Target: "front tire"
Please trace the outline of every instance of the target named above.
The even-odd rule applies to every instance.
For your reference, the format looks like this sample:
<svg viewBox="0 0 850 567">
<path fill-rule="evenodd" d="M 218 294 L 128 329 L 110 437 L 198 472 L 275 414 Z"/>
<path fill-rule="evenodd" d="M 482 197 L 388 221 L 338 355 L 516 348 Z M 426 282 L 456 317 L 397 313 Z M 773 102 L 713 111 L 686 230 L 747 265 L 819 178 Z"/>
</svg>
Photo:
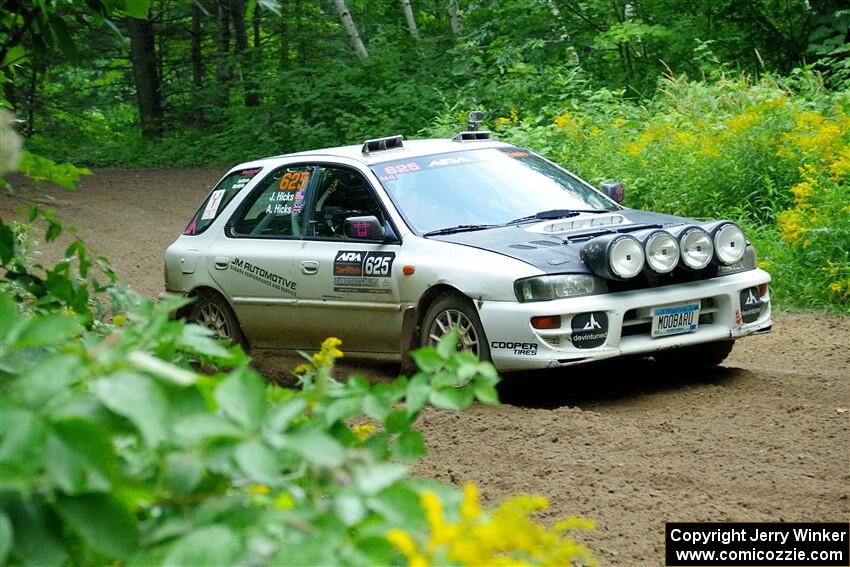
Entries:
<svg viewBox="0 0 850 567">
<path fill-rule="evenodd" d="M 475 355 L 481 360 L 490 361 L 490 349 L 477 311 L 472 303 L 468 299 L 455 294 L 445 294 L 438 297 L 428 308 L 423 319 L 420 334 L 420 346 L 435 346 L 447 334 L 452 330 L 457 330 L 459 334 L 457 350 L 469 352 Z"/>
<path fill-rule="evenodd" d="M 660 353 L 653 355 L 657 362 L 665 366 L 684 368 L 708 368 L 717 366 L 723 362 L 732 351 L 735 341 L 728 340 L 694 345 Z"/>
<path fill-rule="evenodd" d="M 187 320 L 191 322 L 207 328 L 212 331 L 214 339 L 227 340 L 231 345 L 240 344 L 247 350 L 247 342 L 241 330 L 237 317 L 230 306 L 224 298 L 213 292 L 202 290 L 197 293 L 195 302 L 191 304 Z"/>
</svg>

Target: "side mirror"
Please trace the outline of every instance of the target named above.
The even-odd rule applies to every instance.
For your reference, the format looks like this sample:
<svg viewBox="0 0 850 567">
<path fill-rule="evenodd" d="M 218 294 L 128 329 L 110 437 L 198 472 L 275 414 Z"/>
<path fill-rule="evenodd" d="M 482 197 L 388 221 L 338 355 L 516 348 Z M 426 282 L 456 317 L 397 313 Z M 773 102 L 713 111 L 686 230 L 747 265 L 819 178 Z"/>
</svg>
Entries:
<svg viewBox="0 0 850 567">
<path fill-rule="evenodd" d="M 624 189 L 621 183 L 616 181 L 611 182 L 605 182 L 600 187 L 601 192 L 616 202 L 621 203 L 624 199 Z"/>
<path fill-rule="evenodd" d="M 344 233 L 347 238 L 362 240 L 375 240 L 380 241 L 384 239 L 385 233 L 384 228 L 376 217 L 370 216 L 349 217 L 344 220 Z"/>
</svg>

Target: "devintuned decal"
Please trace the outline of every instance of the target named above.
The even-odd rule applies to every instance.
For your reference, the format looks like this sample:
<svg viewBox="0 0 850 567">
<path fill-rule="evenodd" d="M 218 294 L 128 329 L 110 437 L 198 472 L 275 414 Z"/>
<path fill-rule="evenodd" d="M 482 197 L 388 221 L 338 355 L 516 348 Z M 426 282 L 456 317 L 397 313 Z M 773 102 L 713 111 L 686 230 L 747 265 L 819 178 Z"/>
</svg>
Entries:
<svg viewBox="0 0 850 567">
<path fill-rule="evenodd" d="M 751 323 L 757 320 L 761 312 L 762 302 L 760 299 L 757 287 L 752 287 L 741 291 L 740 296 L 740 315 L 743 323 Z"/>
<path fill-rule="evenodd" d="M 236 273 L 255 280 L 277 290 L 292 296 L 296 296 L 296 282 L 289 280 L 284 277 L 248 262 L 239 258 L 232 258 L 229 268 Z"/>
<path fill-rule="evenodd" d="M 491 341 L 491 349 L 503 349 L 512 351 L 512 354 L 519 356 L 536 356 L 538 352 L 538 343 L 534 342 L 520 342 L 498 341 Z"/>
<path fill-rule="evenodd" d="M 335 257 L 333 270 L 334 286 L 334 291 L 353 293 L 391 293 L 391 283 L 392 267 L 395 257 L 395 252 L 338 251 Z"/>
<path fill-rule="evenodd" d="M 574 346 L 581 349 L 598 347 L 604 344 L 607 338 L 608 332 L 608 318 L 606 312 L 592 312 L 577 315 L 572 318 L 571 327 L 572 331 L 571 340 Z"/>
</svg>

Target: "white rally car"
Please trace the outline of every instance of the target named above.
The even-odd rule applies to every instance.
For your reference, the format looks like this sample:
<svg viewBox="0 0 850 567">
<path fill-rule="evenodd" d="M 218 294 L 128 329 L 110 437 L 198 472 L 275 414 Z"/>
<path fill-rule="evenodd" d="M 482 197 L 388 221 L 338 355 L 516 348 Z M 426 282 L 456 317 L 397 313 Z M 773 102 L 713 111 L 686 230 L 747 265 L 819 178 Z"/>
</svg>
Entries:
<svg viewBox="0 0 850 567">
<path fill-rule="evenodd" d="M 317 150 L 251 161 L 231 169 L 208 195 L 180 237 L 166 251 L 166 294 L 197 297 L 178 314 L 211 328 L 217 336 L 261 348 L 314 349 L 328 336 L 340 337 L 348 354 L 403 360 L 410 349 L 434 343 L 452 329 L 459 331 L 461 348 L 493 362 L 502 371 L 556 367 L 627 355 L 645 355 L 693 366 L 718 364 L 728 355 L 736 339 L 772 328 L 767 272 L 757 268 L 755 253 L 738 227 L 730 221 L 704 222 L 621 207 L 622 186 L 609 183 L 600 191 L 532 151 L 489 139 L 488 133 L 471 131 L 449 139 L 405 141 L 399 136 L 367 141 L 362 145 Z"/>
</svg>

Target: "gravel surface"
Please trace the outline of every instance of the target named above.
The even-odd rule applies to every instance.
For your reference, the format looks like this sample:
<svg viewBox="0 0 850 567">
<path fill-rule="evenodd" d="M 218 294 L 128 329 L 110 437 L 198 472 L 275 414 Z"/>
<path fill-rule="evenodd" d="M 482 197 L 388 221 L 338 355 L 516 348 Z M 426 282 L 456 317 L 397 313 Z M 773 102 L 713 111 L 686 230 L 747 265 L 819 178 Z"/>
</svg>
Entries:
<svg viewBox="0 0 850 567">
<path fill-rule="evenodd" d="M 850 516 L 850 318 L 811 313 L 778 313 L 772 334 L 741 340 L 724 366 L 709 371 L 664 373 L 651 362 L 612 363 L 541 373 L 511 375 L 501 387 L 503 406 L 477 405 L 462 413 L 426 409 L 419 424 L 431 454 L 415 467 L 416 474 L 455 483 L 477 482 L 485 500 L 492 503 L 519 492 L 545 495 L 552 505 L 542 516 L 549 521 L 569 514 L 595 519 L 598 529 L 580 538 L 591 546 L 604 565 L 663 565 L 665 521 L 847 521 Z M 163 251 L 182 230 L 204 195 L 225 171 L 217 169 L 98 170 L 81 182 L 76 193 L 15 179 L 16 194 L 0 196 L 0 212 L 5 221 L 23 216 L 15 210 L 35 202 L 57 210 L 60 220 L 75 227 L 94 250 L 110 258 L 120 278 L 148 296 L 161 292 Z M 297 358 L 267 350 L 255 353 L 257 367 L 270 379 L 286 379 Z M 358 372 L 377 380 L 395 377 L 397 366 L 346 359 L 339 374 Z M 56 257 L 62 244 L 43 247 L 45 260 Z"/>
</svg>

